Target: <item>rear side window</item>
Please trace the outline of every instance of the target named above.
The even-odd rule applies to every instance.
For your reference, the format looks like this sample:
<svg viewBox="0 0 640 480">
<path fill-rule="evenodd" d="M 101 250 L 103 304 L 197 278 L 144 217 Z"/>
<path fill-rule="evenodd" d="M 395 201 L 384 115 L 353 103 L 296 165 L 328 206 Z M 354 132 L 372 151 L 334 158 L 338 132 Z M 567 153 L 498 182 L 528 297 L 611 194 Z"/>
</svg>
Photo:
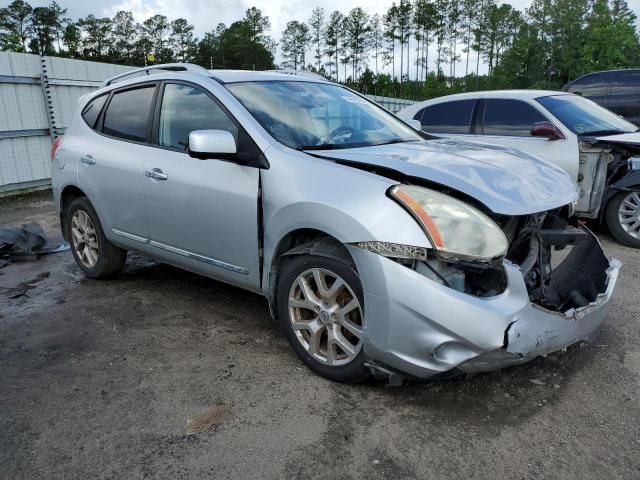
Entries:
<svg viewBox="0 0 640 480">
<path fill-rule="evenodd" d="M 88 126 L 94 129 L 96 124 L 97 119 L 109 95 L 105 94 L 98 97 L 89 102 L 86 106 L 82 112 L 82 116 Z"/>
<path fill-rule="evenodd" d="M 633 70 L 631 71 L 625 71 L 621 72 L 612 79 L 611 84 L 611 94 L 633 94 L 640 95 L 640 70 Z"/>
<path fill-rule="evenodd" d="M 609 94 L 609 83 L 612 79 L 611 72 L 605 72 L 601 73 L 588 75 L 578 79 L 569 85 L 567 91 L 587 97 L 597 96 L 601 96 Z"/>
<path fill-rule="evenodd" d="M 155 90 L 155 86 L 149 86 L 115 93 L 110 101 L 104 116 L 103 133 L 122 139 L 136 141 L 145 141 L 149 130 L 149 126 L 150 112 Z"/>
<path fill-rule="evenodd" d="M 475 104 L 475 100 L 460 100 L 433 105 L 424 109 L 422 115 L 421 122 L 423 130 L 433 133 L 469 134 L 473 111 Z M 419 113 L 415 118 L 420 119 Z"/>
<path fill-rule="evenodd" d="M 221 108 L 208 96 L 203 92 L 190 86 L 177 84 L 166 84 L 160 114 L 158 139 L 160 145 L 186 151 L 188 147 L 188 141 L 190 132 L 197 130 L 216 129 L 228 131 L 232 133 L 237 143 L 238 135 L 238 129 L 234 123 Z"/>
<path fill-rule="evenodd" d="M 539 122 L 548 121 L 548 119 L 532 106 L 524 102 L 518 100 L 498 99 L 485 99 L 484 118 L 484 135 L 510 136 L 529 137 L 531 128 L 534 124 Z"/>
</svg>

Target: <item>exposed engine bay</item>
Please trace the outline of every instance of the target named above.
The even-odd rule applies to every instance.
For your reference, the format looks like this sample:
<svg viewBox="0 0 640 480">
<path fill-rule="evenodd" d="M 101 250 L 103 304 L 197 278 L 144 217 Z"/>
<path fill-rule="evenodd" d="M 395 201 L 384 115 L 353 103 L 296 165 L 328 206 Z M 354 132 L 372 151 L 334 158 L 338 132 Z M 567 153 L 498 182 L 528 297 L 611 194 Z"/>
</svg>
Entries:
<svg viewBox="0 0 640 480">
<path fill-rule="evenodd" d="M 599 294 L 606 292 L 609 262 L 592 233 L 575 219 L 569 219 L 567 209 L 563 209 L 520 217 L 505 217 L 497 219 L 510 242 L 506 260 L 519 266 L 525 281 L 531 302 L 548 310 L 562 313 L 586 306 L 595 301 Z M 441 284 L 462 292 L 480 297 L 490 297 L 505 292 L 507 282 L 502 259 L 495 262 L 482 264 L 462 261 L 448 261 L 434 253 L 421 261 L 413 261 L 411 267 L 419 273 Z"/>
<path fill-rule="evenodd" d="M 640 169 L 640 145 L 629 142 L 625 142 L 585 136 L 580 136 L 579 141 L 579 162 L 578 185 L 580 192 L 575 212 L 582 218 L 596 218 L 600 215 L 606 193 L 608 188 L 624 178 L 627 174 Z"/>
<path fill-rule="evenodd" d="M 569 310 L 586 306 L 595 301 L 598 295 L 606 291 L 608 260 L 600 247 L 596 238 L 588 229 L 576 222 L 572 223 L 559 212 L 548 212 L 529 216 L 519 220 L 520 226 L 512 240 L 506 259 L 520 266 L 532 302 L 552 311 L 565 312 Z"/>
</svg>

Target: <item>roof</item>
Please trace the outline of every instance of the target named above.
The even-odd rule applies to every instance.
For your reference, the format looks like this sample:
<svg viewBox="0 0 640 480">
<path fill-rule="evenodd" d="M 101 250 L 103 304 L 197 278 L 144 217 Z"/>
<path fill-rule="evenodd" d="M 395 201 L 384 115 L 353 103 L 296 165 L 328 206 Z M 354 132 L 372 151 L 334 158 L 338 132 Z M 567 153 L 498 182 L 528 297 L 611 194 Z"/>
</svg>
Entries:
<svg viewBox="0 0 640 480">
<path fill-rule="evenodd" d="M 244 81 L 278 81 L 276 80 L 299 81 L 328 82 L 325 78 L 320 75 L 304 70 L 259 71 L 235 70 L 208 70 L 198 65 L 186 63 L 167 63 L 131 69 L 109 78 L 102 83 L 103 88 L 118 83 L 131 83 L 135 79 L 145 78 L 150 75 L 189 74 L 210 77 L 222 83 L 228 83 Z"/>
<path fill-rule="evenodd" d="M 501 90 L 479 91 L 448 95 L 431 99 L 431 101 L 436 100 L 445 100 L 472 98 L 492 98 L 529 99 L 553 95 L 564 95 L 569 93 L 554 90 L 514 89 L 512 90 Z"/>
<path fill-rule="evenodd" d="M 428 105 L 433 105 L 458 100 L 488 98 L 531 100 L 541 97 L 555 95 L 572 95 L 571 93 L 559 91 L 547 90 L 540 90 L 526 89 L 518 90 L 514 89 L 512 90 L 502 90 L 480 91 L 468 92 L 443 96 L 434 98 L 420 102 L 415 103 L 401 110 L 398 114 L 401 118 L 410 118 L 421 109 Z"/>
<path fill-rule="evenodd" d="M 295 71 L 286 70 L 281 72 L 275 71 L 258 71 L 236 70 L 209 70 L 211 76 L 222 83 L 229 83 L 245 81 L 296 81 L 319 82 L 330 82 L 319 75 L 310 72 L 304 71 Z"/>
</svg>

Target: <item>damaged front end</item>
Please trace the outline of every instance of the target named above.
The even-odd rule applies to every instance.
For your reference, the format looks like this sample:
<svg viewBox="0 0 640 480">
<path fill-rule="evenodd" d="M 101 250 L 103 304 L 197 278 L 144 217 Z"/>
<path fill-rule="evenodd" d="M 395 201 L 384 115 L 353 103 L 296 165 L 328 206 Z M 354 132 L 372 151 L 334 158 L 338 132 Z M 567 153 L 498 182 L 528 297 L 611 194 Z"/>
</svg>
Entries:
<svg viewBox="0 0 640 480">
<path fill-rule="evenodd" d="M 442 251 L 373 242 L 362 242 L 353 245 L 352 254 L 363 277 L 376 279 L 368 288 L 366 299 L 368 305 L 365 350 L 371 368 L 379 374 L 422 378 L 447 377 L 467 373 L 488 371 L 523 363 L 565 348 L 595 334 L 605 319 L 621 263 L 607 258 L 595 236 L 585 227 L 570 217 L 570 208 L 564 207 L 552 211 L 520 216 L 491 216 L 504 233 L 509 245 L 504 257 L 472 262 L 464 256 L 454 256 Z"/>
<path fill-rule="evenodd" d="M 640 134 L 626 134 L 601 137 L 596 137 L 592 135 L 579 135 L 579 167 L 578 178 L 579 196 L 576 206 L 576 215 L 583 218 L 597 219 L 603 215 L 605 206 L 609 198 L 619 191 L 628 190 L 638 190 L 640 183 Z"/>
<path fill-rule="evenodd" d="M 557 212 L 546 212 L 521 218 L 522 226 L 512 241 L 506 259 L 520 267 L 532 303 L 553 312 L 563 313 L 586 306 L 596 301 L 599 295 L 605 292 L 607 287 L 609 262 L 595 236 L 584 226 L 576 222 L 572 225 Z"/>
<path fill-rule="evenodd" d="M 512 264 L 519 269 L 530 301 L 530 307 L 515 314 L 505 330 L 503 345 L 499 348 L 482 354 L 460 365 L 457 370 L 468 372 L 488 371 L 525 362 L 565 348 L 582 340 L 591 339 L 595 334 L 604 320 L 621 264 L 618 260 L 607 258 L 597 238 L 583 225 L 568 217 L 566 209 L 511 219 L 511 243 L 504 264 Z"/>
</svg>

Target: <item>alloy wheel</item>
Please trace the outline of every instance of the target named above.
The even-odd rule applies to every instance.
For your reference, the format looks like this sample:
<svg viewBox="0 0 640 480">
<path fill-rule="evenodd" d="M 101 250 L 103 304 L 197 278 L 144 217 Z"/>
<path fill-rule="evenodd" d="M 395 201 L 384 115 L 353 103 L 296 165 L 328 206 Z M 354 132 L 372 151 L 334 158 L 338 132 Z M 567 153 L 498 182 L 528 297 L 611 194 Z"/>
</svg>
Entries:
<svg viewBox="0 0 640 480">
<path fill-rule="evenodd" d="M 626 233 L 635 238 L 640 240 L 640 193 L 632 192 L 625 197 L 620 204 L 618 211 L 618 218 L 620 225 Z"/>
<path fill-rule="evenodd" d="M 334 366 L 346 365 L 355 359 L 362 348 L 363 328 L 363 314 L 359 300 L 348 284 L 337 274 L 321 268 L 312 268 L 301 273 L 293 283 L 290 290 L 288 303 L 290 320 L 296 337 L 306 351 L 316 360 L 324 364 Z"/>
<path fill-rule="evenodd" d="M 90 268 L 94 268 L 98 260 L 99 250 L 99 246 L 95 227 L 88 214 L 82 210 L 76 210 L 73 215 L 71 221 L 71 233 L 73 246 L 78 258 L 85 267 Z"/>
</svg>

